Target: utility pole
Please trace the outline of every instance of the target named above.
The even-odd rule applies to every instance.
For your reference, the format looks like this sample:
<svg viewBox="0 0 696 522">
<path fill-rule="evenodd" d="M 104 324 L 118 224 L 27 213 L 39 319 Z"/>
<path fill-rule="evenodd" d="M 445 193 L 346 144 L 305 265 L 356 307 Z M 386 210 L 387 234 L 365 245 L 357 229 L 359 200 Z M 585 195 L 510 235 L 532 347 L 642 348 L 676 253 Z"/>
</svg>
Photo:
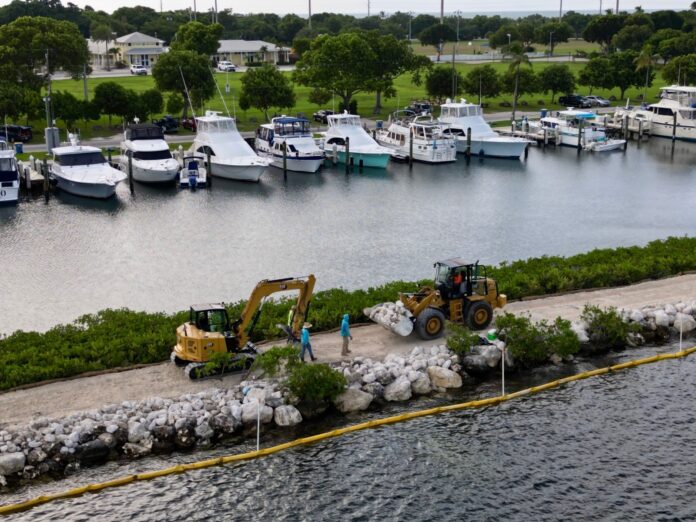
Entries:
<svg viewBox="0 0 696 522">
<path fill-rule="evenodd" d="M 368 0 L 367 3 L 367 15 L 369 18 L 370 14 L 370 0 Z"/>
<path fill-rule="evenodd" d="M 163 12 L 163 0 L 160 0 L 160 14 L 164 13 Z"/>
<path fill-rule="evenodd" d="M 308 7 L 309 11 L 308 22 L 308 27 L 311 31 L 312 26 L 311 22 L 312 14 L 311 4 L 311 0 L 308 0 Z"/>
<path fill-rule="evenodd" d="M 441 0 L 441 9 L 440 24 L 443 25 L 444 23 L 444 0 Z"/>
<path fill-rule="evenodd" d="M 563 0 L 560 0 L 559 15 L 559 22 L 563 21 L 562 20 L 563 14 Z"/>
<path fill-rule="evenodd" d="M 617 0 L 616 3 L 616 9 L 615 14 L 619 15 L 619 0 Z"/>
<path fill-rule="evenodd" d="M 409 15 L 408 34 L 408 39 L 410 44 L 412 38 L 411 27 L 411 23 L 413 16 L 413 12 L 411 11 L 409 11 Z"/>
<path fill-rule="evenodd" d="M 602 15 L 603 13 L 603 1 L 601 0 L 599 0 L 599 15 Z"/>
<path fill-rule="evenodd" d="M 193 0 L 193 19 L 194 21 L 197 20 L 197 11 L 196 0 Z"/>
<path fill-rule="evenodd" d="M 45 56 L 46 68 L 46 72 L 48 80 L 47 91 L 46 96 L 44 97 L 46 116 L 47 128 L 51 126 L 51 110 L 50 106 L 51 102 L 51 81 L 49 65 L 49 51 L 50 50 L 46 49 Z"/>
<path fill-rule="evenodd" d="M 215 18 L 214 16 L 215 22 L 217 25 L 218 21 L 218 9 L 217 0 L 215 0 L 214 5 Z"/>
</svg>

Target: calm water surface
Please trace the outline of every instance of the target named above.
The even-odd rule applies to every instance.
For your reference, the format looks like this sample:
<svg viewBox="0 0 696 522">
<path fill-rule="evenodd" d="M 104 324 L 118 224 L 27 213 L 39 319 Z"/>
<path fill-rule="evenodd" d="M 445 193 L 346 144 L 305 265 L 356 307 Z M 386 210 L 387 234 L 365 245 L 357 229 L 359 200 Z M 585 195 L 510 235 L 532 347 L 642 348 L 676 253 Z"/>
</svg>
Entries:
<svg viewBox="0 0 696 522">
<path fill-rule="evenodd" d="M 549 254 L 571 254 L 598 247 L 639 244 L 672 235 L 696 233 L 696 145 L 685 144 L 656 139 L 639 147 L 632 143 L 627 153 L 580 154 L 571 149 L 531 150 L 528 161 L 476 160 L 444 166 L 390 165 L 387 171 L 374 171 L 346 176 L 341 169 L 327 169 L 316 175 L 289 174 L 286 182 L 278 169 L 269 170 L 258 185 L 215 179 L 211 190 L 188 192 L 137 185 L 135 198 L 123 183 L 116 198 L 108 202 L 89 201 L 64 194 L 53 197 L 47 206 L 41 199 L 0 210 L 0 333 L 20 329 L 44 329 L 106 307 L 126 307 L 151 311 L 185 309 L 190 303 L 244 299 L 258 279 L 315 273 L 320 289 L 338 286 L 355 289 L 393 280 L 429 277 L 434 260 L 458 255 L 488 263 Z"/>
<path fill-rule="evenodd" d="M 280 520 L 453 520 L 696 520 L 696 474 L 696 415 L 692 406 L 696 401 L 696 357 L 683 360 L 662 362 L 615 374 L 574 383 L 563 388 L 483 410 L 445 414 L 358 433 L 282 453 L 256 461 L 177 475 L 46 505 L 12 518 L 21 521 Z M 62 481 L 35 486 L 0 498 L 0 504 L 150 469 L 251 449 L 249 445 L 230 444 L 213 450 L 86 469 Z M 401 411 L 497 394 L 499 383 L 493 382 L 470 386 L 450 395 L 423 399 L 352 418 L 326 419 L 324 426 L 307 426 L 288 438 Z M 518 389 L 610 363 L 655 353 L 652 347 L 561 368 L 547 368 L 508 382 L 511 389 Z M 283 440 L 266 433 L 261 444 L 268 447 Z"/>
</svg>

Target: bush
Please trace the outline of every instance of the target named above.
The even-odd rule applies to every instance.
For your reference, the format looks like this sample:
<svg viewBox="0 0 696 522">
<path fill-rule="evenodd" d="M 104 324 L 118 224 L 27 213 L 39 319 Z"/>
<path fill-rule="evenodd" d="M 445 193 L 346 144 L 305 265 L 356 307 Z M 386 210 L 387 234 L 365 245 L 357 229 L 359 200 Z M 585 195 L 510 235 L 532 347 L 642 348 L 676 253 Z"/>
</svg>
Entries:
<svg viewBox="0 0 696 522">
<path fill-rule="evenodd" d="M 237 359 L 236 354 L 229 352 L 213 352 L 209 357 L 208 361 L 202 369 L 203 374 L 206 376 L 211 376 L 216 374 L 223 375 L 226 370 L 245 370 L 247 355 L 242 355 Z"/>
<path fill-rule="evenodd" d="M 446 343 L 447 347 L 453 352 L 459 355 L 463 355 L 467 353 L 471 350 L 471 347 L 480 344 L 480 337 L 478 334 L 471 332 L 467 327 L 449 321 L 447 327 L 451 334 L 447 338 Z"/>
<path fill-rule="evenodd" d="M 575 354 L 580 351 L 581 345 L 577 335 L 571 328 L 571 322 L 567 320 L 557 317 L 552 325 L 548 326 L 546 333 L 546 343 L 550 352 L 562 357 L 567 357 Z"/>
<path fill-rule="evenodd" d="M 283 367 L 289 371 L 300 362 L 298 349 L 290 345 L 280 347 L 274 347 L 256 357 L 253 368 L 259 370 L 265 375 L 269 377 L 274 377 Z"/>
<path fill-rule="evenodd" d="M 347 382 L 343 374 L 324 364 L 297 364 L 291 368 L 287 383 L 288 388 L 295 397 L 302 401 L 317 403 L 328 402 L 336 398 L 347 387 Z"/>
<path fill-rule="evenodd" d="M 583 310 L 581 318 L 587 325 L 588 336 L 592 345 L 594 351 L 607 351 L 613 349 L 617 350 L 625 348 L 626 344 L 626 339 L 629 333 L 640 330 L 640 326 L 634 323 L 630 324 L 624 321 L 615 308 L 611 307 L 602 309 L 597 306 L 590 305 L 586 305 Z"/>
<path fill-rule="evenodd" d="M 353 101 L 352 99 L 347 107 L 346 106 L 342 101 L 340 102 L 339 103 L 338 109 L 338 113 L 341 114 L 346 110 L 348 110 L 349 114 L 358 114 L 357 103 L 357 101 L 353 99 Z"/>
</svg>

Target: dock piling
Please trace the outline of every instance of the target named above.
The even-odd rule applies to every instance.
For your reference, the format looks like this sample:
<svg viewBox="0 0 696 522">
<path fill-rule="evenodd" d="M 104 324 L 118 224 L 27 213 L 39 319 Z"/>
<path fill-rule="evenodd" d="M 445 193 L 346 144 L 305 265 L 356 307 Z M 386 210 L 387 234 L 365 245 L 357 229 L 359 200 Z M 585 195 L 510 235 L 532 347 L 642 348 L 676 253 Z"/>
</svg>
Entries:
<svg viewBox="0 0 696 522">
<path fill-rule="evenodd" d="M 288 179 L 287 178 L 287 141 L 286 143 L 284 140 L 282 150 L 283 148 L 283 172 L 284 180 Z"/>
<path fill-rule="evenodd" d="M 360 159 L 359 162 L 359 172 L 362 173 L 363 171 L 364 163 L 363 159 Z"/>
<path fill-rule="evenodd" d="M 348 174 L 351 165 L 350 150 L 350 138 L 346 136 L 345 143 L 345 173 Z"/>
<path fill-rule="evenodd" d="M 50 196 L 49 178 L 47 158 L 45 156 L 42 161 L 42 171 L 44 178 L 43 183 L 43 187 L 45 202 L 48 203 Z"/>
<path fill-rule="evenodd" d="M 335 167 L 338 163 L 338 158 L 337 145 L 335 142 L 332 146 L 332 163 Z"/>
<path fill-rule="evenodd" d="M 467 143 L 466 154 L 467 158 L 470 158 L 471 154 L 471 131 L 472 131 L 471 127 L 467 127 L 467 135 L 466 139 Z"/>
<path fill-rule="evenodd" d="M 413 128 L 410 129 L 409 144 L 409 169 L 412 169 L 413 165 L 413 137 L 414 133 Z"/>
<path fill-rule="evenodd" d="M 131 195 L 134 195 L 135 190 L 134 186 L 133 175 L 132 154 L 131 150 L 127 152 L 128 160 L 128 175 L 130 190 Z"/>
<path fill-rule="evenodd" d="M 677 120 L 677 115 L 676 111 L 673 111 L 673 122 L 672 137 L 672 141 L 674 141 L 676 140 Z"/>
</svg>

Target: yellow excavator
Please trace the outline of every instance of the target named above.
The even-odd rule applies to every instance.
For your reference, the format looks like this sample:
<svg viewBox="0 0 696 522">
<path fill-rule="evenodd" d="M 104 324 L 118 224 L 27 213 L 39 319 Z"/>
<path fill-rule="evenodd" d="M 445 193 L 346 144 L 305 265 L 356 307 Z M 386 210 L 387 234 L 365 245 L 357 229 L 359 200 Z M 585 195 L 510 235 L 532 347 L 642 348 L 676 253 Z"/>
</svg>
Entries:
<svg viewBox="0 0 696 522">
<path fill-rule="evenodd" d="M 186 375 L 192 379 L 201 378 L 208 373 L 204 369 L 215 353 L 228 353 L 233 355 L 231 362 L 225 365 L 225 371 L 239 371 L 249 368 L 259 353 L 251 341 L 252 332 L 260 316 L 265 299 L 276 293 L 291 291 L 299 291 L 294 311 L 287 326 L 279 325 L 287 334 L 289 342 L 299 338 L 301 328 L 307 316 L 316 280 L 314 275 L 260 281 L 253 290 L 240 317 L 231 322 L 224 304 L 202 304 L 191 306 L 189 321 L 176 328 L 177 342 L 170 359 L 178 366 L 184 366 Z"/>
</svg>

